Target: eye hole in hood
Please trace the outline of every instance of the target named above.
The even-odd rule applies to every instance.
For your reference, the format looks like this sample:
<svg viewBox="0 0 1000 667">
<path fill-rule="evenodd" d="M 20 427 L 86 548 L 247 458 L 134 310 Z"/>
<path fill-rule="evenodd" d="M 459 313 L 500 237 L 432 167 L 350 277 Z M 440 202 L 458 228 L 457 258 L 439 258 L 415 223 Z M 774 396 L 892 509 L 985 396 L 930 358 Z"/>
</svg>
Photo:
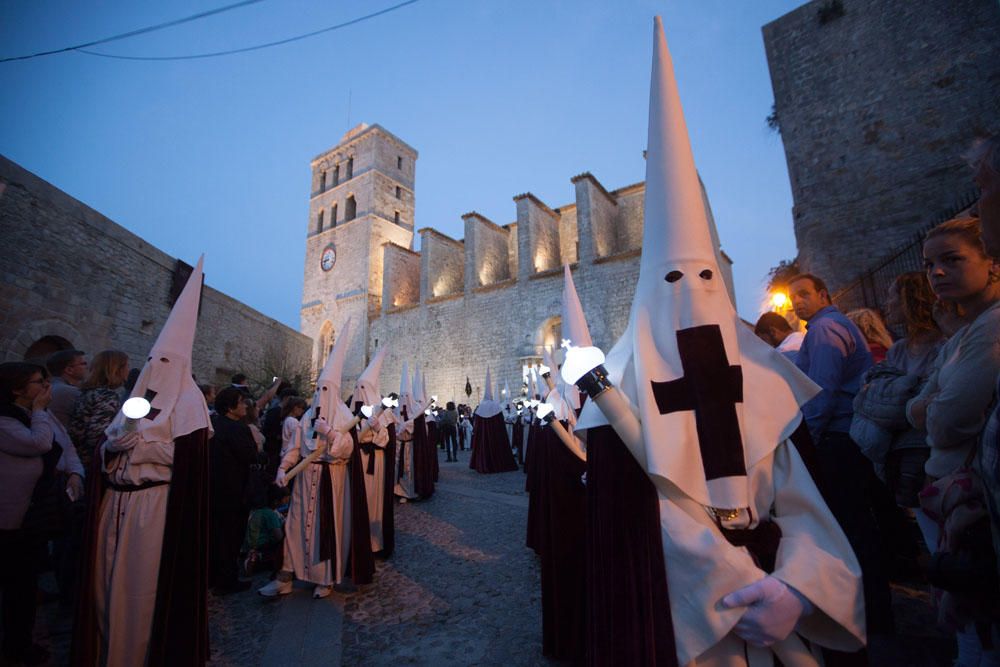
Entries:
<svg viewBox="0 0 1000 667">
<path fill-rule="evenodd" d="M 711 280 L 713 276 L 713 271 L 709 269 L 705 269 L 699 273 L 700 277 L 705 280 Z"/>
<path fill-rule="evenodd" d="M 676 282 L 682 278 L 684 274 L 680 271 L 674 270 L 668 273 L 665 277 L 665 279 L 668 283 L 672 283 Z"/>
</svg>

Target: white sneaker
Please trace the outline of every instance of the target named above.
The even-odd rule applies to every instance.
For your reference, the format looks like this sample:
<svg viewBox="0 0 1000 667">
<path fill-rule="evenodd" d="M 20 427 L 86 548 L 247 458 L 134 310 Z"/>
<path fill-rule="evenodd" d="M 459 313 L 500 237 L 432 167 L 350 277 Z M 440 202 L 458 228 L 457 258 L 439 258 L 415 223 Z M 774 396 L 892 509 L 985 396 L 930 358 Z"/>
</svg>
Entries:
<svg viewBox="0 0 1000 667">
<path fill-rule="evenodd" d="M 258 590 L 259 594 L 266 597 L 274 597 L 291 593 L 293 588 L 293 581 L 279 581 L 278 579 L 274 579 Z"/>
<path fill-rule="evenodd" d="M 328 586 L 318 585 L 314 588 L 313 595 L 313 599 L 321 599 L 327 597 L 331 594 L 333 586 Z"/>
</svg>

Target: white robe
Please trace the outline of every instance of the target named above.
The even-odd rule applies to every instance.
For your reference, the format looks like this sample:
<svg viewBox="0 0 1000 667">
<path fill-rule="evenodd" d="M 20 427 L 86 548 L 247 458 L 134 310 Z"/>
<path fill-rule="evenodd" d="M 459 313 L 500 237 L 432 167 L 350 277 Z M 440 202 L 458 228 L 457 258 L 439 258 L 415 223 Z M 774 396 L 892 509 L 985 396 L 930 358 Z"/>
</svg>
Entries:
<svg viewBox="0 0 1000 667">
<path fill-rule="evenodd" d="M 367 474 L 369 463 L 369 456 L 362 448 L 360 453 L 366 493 L 370 526 L 372 552 L 380 552 L 384 549 L 383 528 L 385 477 L 385 448 L 389 443 L 388 425 L 394 422 L 394 418 L 390 410 L 383 410 L 380 414 L 364 421 L 363 424 L 369 428 L 359 436 L 359 443 L 372 443 L 376 446 L 372 454 L 375 458 L 372 475 Z"/>
<path fill-rule="evenodd" d="M 98 556 L 95 565 L 96 611 L 101 634 L 106 640 L 107 665 L 111 667 L 145 664 L 155 608 L 160 559 L 170 486 L 164 484 L 131 493 L 108 490 L 102 500 L 97 529 Z M 110 482 L 119 485 L 137 485 L 148 482 L 170 481 L 174 449 L 174 442 L 147 442 L 141 434 L 138 445 L 115 456 L 106 443 L 102 451 L 104 470 Z"/>
<path fill-rule="evenodd" d="M 285 525 L 284 554 L 283 570 L 293 572 L 296 578 L 318 585 L 328 586 L 341 583 L 346 573 L 351 540 L 350 521 L 350 482 L 347 465 L 353 450 L 353 441 L 350 434 L 337 434 L 330 432 L 334 439 L 327 452 L 319 458 L 324 464 L 310 463 L 294 480 L 289 512 Z M 325 462 L 330 465 L 336 538 L 336 554 L 332 560 L 320 560 L 321 534 L 321 481 Z M 300 444 L 287 452 L 281 463 L 281 468 L 287 471 L 311 452 L 305 446 L 305 439 L 300 437 Z"/>
<path fill-rule="evenodd" d="M 797 632 L 811 643 L 817 656 L 812 656 L 795 632 L 774 648 L 779 657 L 785 652 L 784 665 L 799 667 L 820 664 L 819 646 L 845 651 L 859 650 L 866 642 L 860 568 L 848 541 L 824 502 L 795 447 L 787 441 L 747 472 L 754 505 L 753 527 L 761 516 L 771 518 L 783 531 L 773 575 L 802 594 L 816 609 L 798 622 Z M 715 667 L 747 664 L 743 654 L 746 645 L 751 665 L 773 665 L 771 650 L 749 647 L 731 631 L 746 609 L 721 610 L 721 598 L 766 576 L 753 561 L 747 549 L 729 544 L 706 509 L 663 478 L 653 477 L 658 493 L 664 555 L 679 664 Z"/>
</svg>

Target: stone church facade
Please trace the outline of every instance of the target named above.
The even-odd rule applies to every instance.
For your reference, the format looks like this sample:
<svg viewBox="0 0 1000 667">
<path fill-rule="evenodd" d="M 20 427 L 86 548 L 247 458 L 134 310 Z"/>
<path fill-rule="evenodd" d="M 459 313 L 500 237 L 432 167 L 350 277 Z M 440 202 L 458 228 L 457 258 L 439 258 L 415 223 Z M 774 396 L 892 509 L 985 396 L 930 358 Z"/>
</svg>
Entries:
<svg viewBox="0 0 1000 667">
<path fill-rule="evenodd" d="M 79 348 L 91 355 L 103 349 L 125 350 L 133 367 L 141 367 L 175 300 L 191 272 L 191 265 L 172 257 L 12 161 L 0 156 L 0 237 L 5 245 L 0 255 L 0 361 L 43 358 L 56 349 Z M 234 372 L 244 372 L 256 380 L 269 381 L 272 372 L 291 378 L 296 372 L 308 375 L 310 340 L 289 327 L 206 285 L 203 289 L 201 308 L 193 352 L 193 372 L 199 382 L 227 384 Z M 205 259 L 205 275 L 210 281 L 215 264 L 211 255 Z"/>
<path fill-rule="evenodd" d="M 1000 2 L 989 0 L 813 0 L 762 27 L 774 94 L 775 110 L 785 151 L 794 202 L 793 219 L 801 269 L 823 276 L 835 292 L 934 221 L 960 208 L 975 196 L 971 171 L 962 156 L 977 137 L 1000 132 Z"/>
<path fill-rule="evenodd" d="M 540 360 L 544 346 L 560 346 L 563 264 L 569 264 L 596 344 L 607 351 L 624 331 L 638 274 L 643 224 L 643 182 L 609 191 L 588 172 L 569 179 L 576 193 L 573 202 L 552 209 L 530 192 L 514 196 L 516 219 L 501 225 L 474 211 L 464 215 L 464 239 L 454 239 L 428 226 L 415 231 L 414 211 L 416 150 L 381 126 L 362 124 L 348 132 L 338 145 L 312 160 L 312 186 L 306 248 L 300 331 L 313 339 L 313 370 L 317 372 L 349 317 L 353 321 L 344 380 L 345 395 L 377 348 L 389 346 L 380 379 L 382 392 L 397 391 L 403 361 L 426 374 L 428 392 L 443 401 L 477 402 L 482 395 L 487 365 L 499 387 L 508 382 L 512 393 L 519 393 L 523 366 Z M 732 295 L 731 260 L 719 249 L 720 262 Z M 468 378 L 473 391 L 469 400 L 463 392 Z M 419 234 L 419 252 L 413 249 Z"/>
</svg>

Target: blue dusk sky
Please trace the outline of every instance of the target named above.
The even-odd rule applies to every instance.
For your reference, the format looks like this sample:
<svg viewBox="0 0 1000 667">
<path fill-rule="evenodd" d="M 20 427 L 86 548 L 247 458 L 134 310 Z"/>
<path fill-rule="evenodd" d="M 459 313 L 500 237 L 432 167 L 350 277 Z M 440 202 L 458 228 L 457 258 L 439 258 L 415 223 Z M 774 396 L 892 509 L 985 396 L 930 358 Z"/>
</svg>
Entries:
<svg viewBox="0 0 1000 667">
<path fill-rule="evenodd" d="M 349 128 L 361 122 L 380 124 L 418 150 L 415 228 L 431 226 L 460 239 L 464 232 L 461 214 L 475 209 L 501 225 L 516 219 L 513 196 L 529 190 L 553 208 L 574 202 L 573 175 L 589 170 L 610 190 L 643 180 L 653 15 L 663 15 L 696 160 L 709 195 L 725 252 L 733 259 L 739 312 L 752 322 L 758 314 L 768 268 L 796 254 L 791 217 L 792 202 L 781 138 L 765 126 L 773 99 L 760 26 L 803 4 L 803 0 L 604 0 L 421 0 L 349 27 L 277 47 L 224 57 L 173 61 L 120 61 L 73 52 L 0 64 L 0 152 L 170 254 L 192 263 L 205 252 L 207 283 L 298 330 L 312 158 L 336 144 Z M 92 48 L 103 53 L 148 56 L 196 54 L 245 47 L 306 33 L 390 7 L 401 0 L 265 0 L 190 23 Z M 0 58 L 70 46 L 223 6 L 236 1 L 10 0 L 0 7 Z"/>
</svg>

